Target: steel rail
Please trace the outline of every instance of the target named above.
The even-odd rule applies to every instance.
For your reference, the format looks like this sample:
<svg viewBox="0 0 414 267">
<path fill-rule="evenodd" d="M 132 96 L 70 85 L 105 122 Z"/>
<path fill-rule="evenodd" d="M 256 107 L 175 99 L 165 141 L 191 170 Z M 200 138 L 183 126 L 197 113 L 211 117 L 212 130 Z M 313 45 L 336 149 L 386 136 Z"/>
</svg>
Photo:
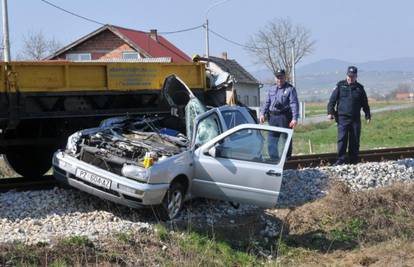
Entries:
<svg viewBox="0 0 414 267">
<path fill-rule="evenodd" d="M 20 177 L 4 178 L 0 178 L 0 192 L 6 192 L 11 190 L 20 191 L 25 191 L 44 190 L 51 189 L 57 185 L 57 181 L 55 179 L 52 175 L 46 175 L 42 177 Z"/>
<path fill-rule="evenodd" d="M 406 158 L 414 158 L 414 147 L 398 147 L 396 148 L 386 148 L 380 149 L 366 150 L 360 151 L 359 158 L 361 162 L 375 162 L 387 160 L 396 160 Z M 311 167 L 326 166 L 332 164 L 336 161 L 337 157 L 337 153 L 325 153 L 321 154 L 313 154 L 292 156 L 285 164 L 284 169 L 298 169 L 306 167 Z"/>
</svg>

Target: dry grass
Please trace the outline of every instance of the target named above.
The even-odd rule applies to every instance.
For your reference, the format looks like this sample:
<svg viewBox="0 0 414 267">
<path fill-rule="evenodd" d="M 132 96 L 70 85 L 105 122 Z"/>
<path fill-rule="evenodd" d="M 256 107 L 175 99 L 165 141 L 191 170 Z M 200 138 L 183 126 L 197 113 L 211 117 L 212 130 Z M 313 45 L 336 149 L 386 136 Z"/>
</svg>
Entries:
<svg viewBox="0 0 414 267">
<path fill-rule="evenodd" d="M 394 240 L 385 241 L 372 246 L 362 247 L 358 249 L 347 251 L 338 250 L 331 253 L 321 253 L 313 251 L 296 249 L 296 251 L 290 253 L 291 257 L 282 256 L 277 263 L 278 266 L 359 266 L 414 266 L 414 244 L 412 241 L 393 239 Z M 270 265 L 274 266 L 272 262 Z"/>
<path fill-rule="evenodd" d="M 27 246 L 20 243 L 9 244 L 0 246 L 0 266 L 126 266 L 248 266 L 254 265 L 259 261 L 252 255 L 232 249 L 229 245 L 208 237 L 192 233 L 184 235 L 177 232 L 170 232 L 164 229 L 155 234 L 143 233 L 138 234 L 120 233 L 98 244 L 94 244 L 86 238 L 77 236 L 62 240 L 53 246 L 42 244 Z"/>
<path fill-rule="evenodd" d="M 338 231 L 348 234 L 351 239 L 359 245 L 384 241 L 393 238 L 404 238 L 409 239 L 413 237 L 414 231 L 414 194 L 412 193 L 414 189 L 414 185 L 398 184 L 384 188 L 362 192 L 350 192 L 349 188 L 344 184 L 336 181 L 331 187 L 330 194 L 326 197 L 316 202 L 307 204 L 295 210 L 289 217 L 288 222 L 291 232 L 298 234 L 321 230 L 331 233 L 331 235 L 340 234 Z"/>
<path fill-rule="evenodd" d="M 29 246 L 20 243 L 8 244 L 0 246 L 0 266 L 13 266 L 17 265 L 26 266 L 122 266 L 152 266 L 162 264 L 166 260 L 159 256 L 162 251 L 163 244 L 159 239 L 148 233 L 144 233 L 140 236 L 126 233 L 128 234 L 117 234 L 101 243 L 94 244 L 85 237 L 74 236 L 74 237 L 63 239 L 52 246 L 45 244 L 40 244 Z"/>
<path fill-rule="evenodd" d="M 304 205 L 290 212 L 284 222 L 290 227 L 288 232 L 279 244 L 282 252 L 279 256 L 279 264 L 291 266 L 413 266 L 414 260 L 414 205 L 413 184 L 395 184 L 389 187 L 361 192 L 351 192 L 347 186 L 340 182 L 333 182 L 328 197 Z"/>
</svg>

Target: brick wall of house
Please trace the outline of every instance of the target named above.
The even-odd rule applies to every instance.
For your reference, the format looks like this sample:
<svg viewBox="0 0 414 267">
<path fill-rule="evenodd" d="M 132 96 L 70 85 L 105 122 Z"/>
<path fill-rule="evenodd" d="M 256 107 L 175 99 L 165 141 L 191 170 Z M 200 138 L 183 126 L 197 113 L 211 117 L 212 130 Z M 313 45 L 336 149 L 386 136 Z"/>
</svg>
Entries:
<svg viewBox="0 0 414 267">
<path fill-rule="evenodd" d="M 122 52 L 127 51 L 136 51 L 127 44 L 120 38 L 109 30 L 105 30 L 99 34 L 74 47 L 66 52 L 53 59 L 66 59 L 66 55 L 72 53 L 91 53 L 92 60 L 104 58 L 122 58 Z"/>
</svg>

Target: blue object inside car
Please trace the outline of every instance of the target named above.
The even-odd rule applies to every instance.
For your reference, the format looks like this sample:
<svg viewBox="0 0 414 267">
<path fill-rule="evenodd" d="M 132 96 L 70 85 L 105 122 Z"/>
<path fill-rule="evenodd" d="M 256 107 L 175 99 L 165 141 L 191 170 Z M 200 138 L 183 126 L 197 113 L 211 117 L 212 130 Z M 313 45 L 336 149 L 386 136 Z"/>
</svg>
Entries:
<svg viewBox="0 0 414 267">
<path fill-rule="evenodd" d="M 163 128 L 161 129 L 160 129 L 159 133 L 162 134 L 173 136 L 177 136 L 179 133 L 180 132 L 172 129 L 167 128 Z"/>
</svg>

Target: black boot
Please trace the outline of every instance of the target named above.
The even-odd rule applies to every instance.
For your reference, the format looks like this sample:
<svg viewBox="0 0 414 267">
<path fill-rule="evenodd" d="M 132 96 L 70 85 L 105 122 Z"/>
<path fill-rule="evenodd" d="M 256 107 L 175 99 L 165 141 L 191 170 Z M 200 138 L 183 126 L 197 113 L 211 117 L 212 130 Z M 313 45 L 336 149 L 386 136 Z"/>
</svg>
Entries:
<svg viewBox="0 0 414 267">
<path fill-rule="evenodd" d="M 342 160 L 338 160 L 333 164 L 331 165 L 333 166 L 337 166 L 345 164 L 346 163 Z"/>
</svg>

